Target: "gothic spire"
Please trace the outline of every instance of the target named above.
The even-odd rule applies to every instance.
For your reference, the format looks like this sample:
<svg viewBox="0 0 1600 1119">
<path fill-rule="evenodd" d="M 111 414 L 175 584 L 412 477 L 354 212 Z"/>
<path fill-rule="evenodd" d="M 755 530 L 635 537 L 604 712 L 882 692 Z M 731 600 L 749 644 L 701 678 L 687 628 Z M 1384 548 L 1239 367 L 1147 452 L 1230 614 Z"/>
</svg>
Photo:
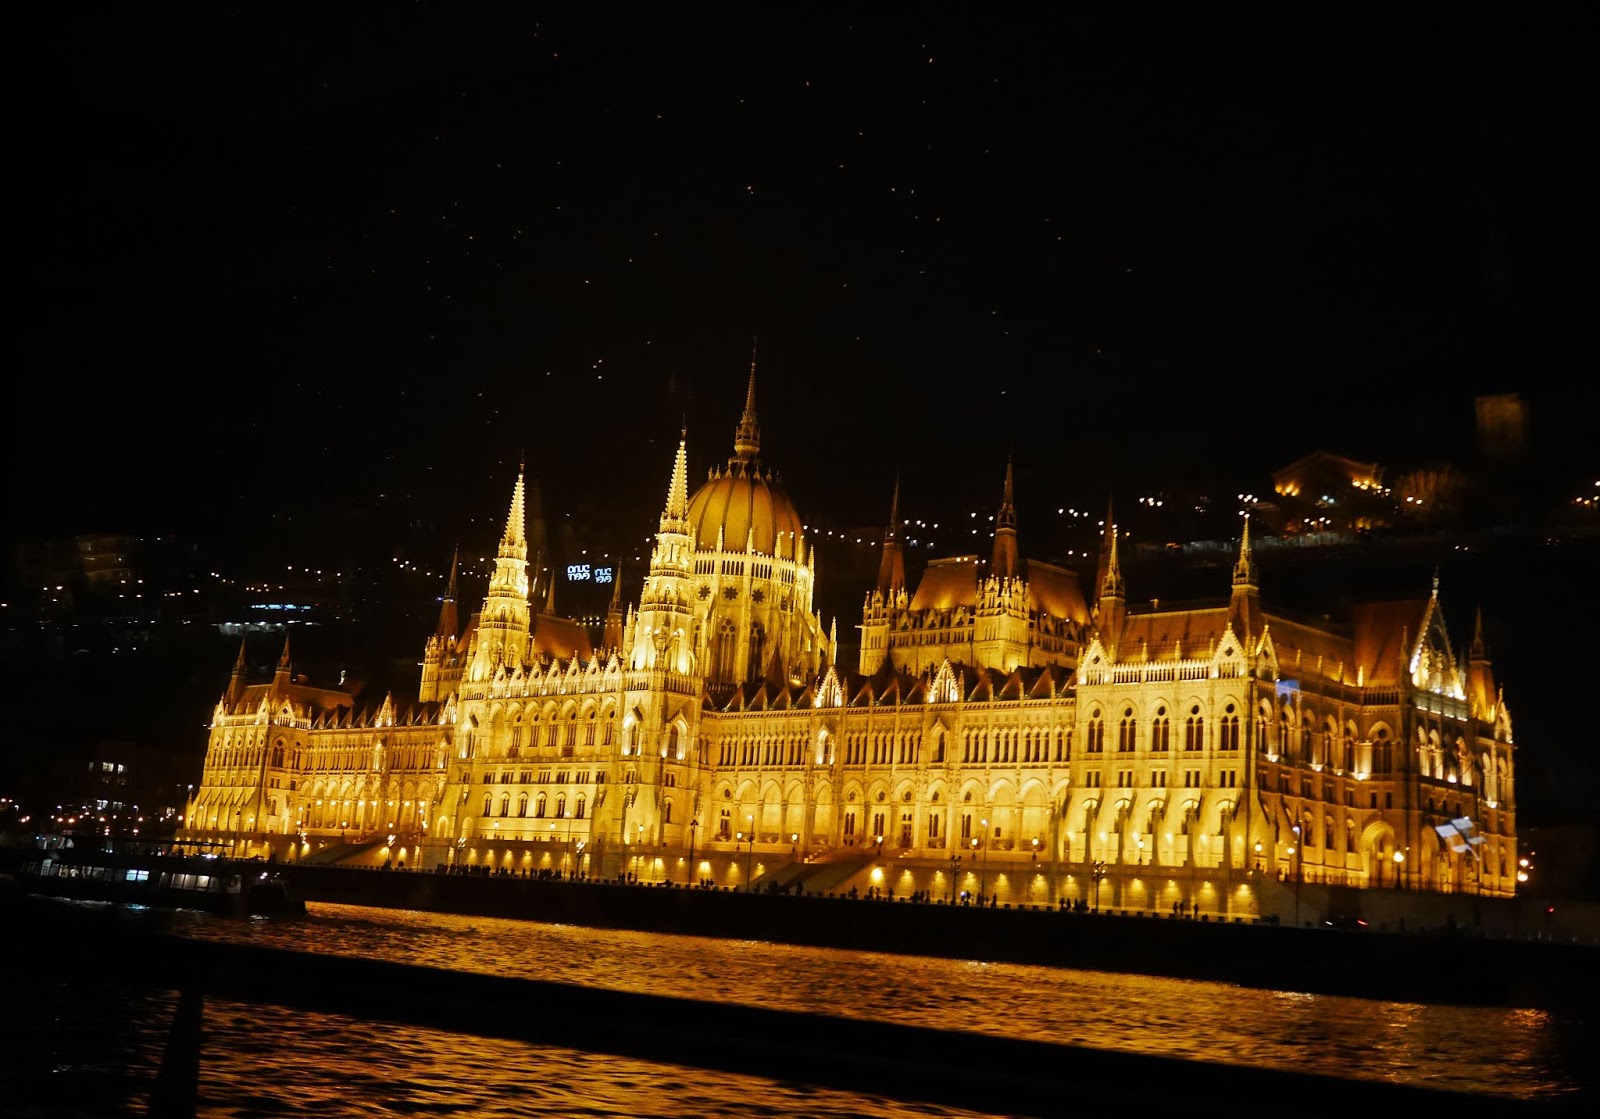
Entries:
<svg viewBox="0 0 1600 1119">
<path fill-rule="evenodd" d="M 686 426 L 680 430 L 680 440 L 675 459 L 666 502 L 660 521 L 661 532 L 676 531 L 687 533 L 688 500 L 686 446 Z"/>
<path fill-rule="evenodd" d="M 519 468 L 504 532 L 499 545 L 489 591 L 490 597 L 510 597 L 526 603 L 529 589 L 527 574 L 527 545 L 525 523 L 525 482 L 522 463 Z"/>
<path fill-rule="evenodd" d="M 1014 476 L 1012 459 L 1008 454 L 1002 501 L 995 519 L 993 554 L 990 570 L 990 576 L 1005 579 L 1015 578 L 1020 574 L 1017 542 L 1016 515 L 1014 504 Z"/>
<path fill-rule="evenodd" d="M 760 429 L 757 419 L 755 401 L 756 346 L 753 339 L 751 362 L 744 410 L 736 432 L 734 449 L 736 461 L 749 463 L 760 454 Z"/>
<path fill-rule="evenodd" d="M 454 639 L 459 634 L 458 604 L 458 579 L 459 545 L 457 545 L 452 560 L 446 592 L 442 600 L 436 634 L 439 638 Z"/>
<path fill-rule="evenodd" d="M 903 545 L 900 536 L 898 508 L 899 480 L 897 475 L 893 492 L 889 521 L 885 531 L 877 587 L 886 594 L 891 594 L 905 585 Z"/>
<path fill-rule="evenodd" d="M 1235 587 L 1255 587 L 1256 583 L 1252 546 L 1250 540 L 1250 519 L 1248 513 L 1244 515 L 1239 554 L 1233 573 L 1233 583 Z"/>
<path fill-rule="evenodd" d="M 1123 578 L 1120 568 L 1118 548 L 1118 529 L 1114 521 L 1107 520 L 1107 534 L 1109 544 L 1106 557 L 1104 578 L 1099 592 L 1101 598 L 1123 598 L 1125 592 Z"/>
<path fill-rule="evenodd" d="M 1115 538 L 1115 518 L 1112 498 L 1108 497 L 1107 510 L 1097 564 L 1094 592 L 1097 598 L 1102 592 L 1106 584 Z"/>
<path fill-rule="evenodd" d="M 525 494 L 524 465 L 519 462 L 519 468 L 505 528 L 500 545 L 499 555 L 509 558 L 514 550 L 516 558 L 526 560 L 525 516 Z"/>
</svg>

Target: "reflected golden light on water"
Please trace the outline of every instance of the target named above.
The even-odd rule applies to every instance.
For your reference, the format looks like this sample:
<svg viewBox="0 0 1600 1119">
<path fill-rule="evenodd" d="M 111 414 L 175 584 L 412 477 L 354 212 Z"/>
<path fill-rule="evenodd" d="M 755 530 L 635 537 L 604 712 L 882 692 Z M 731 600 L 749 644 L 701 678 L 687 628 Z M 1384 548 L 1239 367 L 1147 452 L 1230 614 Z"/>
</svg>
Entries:
<svg viewBox="0 0 1600 1119">
<path fill-rule="evenodd" d="M 389 960 L 424 966 L 843 1017 L 867 1018 L 946 1030 L 1001 1033 L 1009 1037 L 1345 1077 L 1359 1076 L 1490 1095 L 1529 1097 L 1568 1087 L 1581 1072 L 1562 1050 L 1556 1015 L 1489 1008 L 1427 1006 L 1243 988 L 1221 983 L 646 933 L 475 917 L 311 903 L 305 921 L 237 923 L 189 913 L 171 916 L 180 935 Z M 359 1023 L 363 1038 L 383 1031 Z"/>
</svg>

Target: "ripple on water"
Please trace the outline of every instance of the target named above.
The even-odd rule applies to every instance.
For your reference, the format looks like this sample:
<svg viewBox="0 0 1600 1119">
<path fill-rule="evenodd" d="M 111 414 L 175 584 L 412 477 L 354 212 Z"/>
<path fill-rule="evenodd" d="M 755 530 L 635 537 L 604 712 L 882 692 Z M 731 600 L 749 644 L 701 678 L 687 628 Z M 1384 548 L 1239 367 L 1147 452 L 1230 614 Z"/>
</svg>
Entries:
<svg viewBox="0 0 1600 1119">
<path fill-rule="evenodd" d="M 1243 988 L 1221 983 L 693 937 L 314 903 L 304 921 L 239 923 L 192 912 L 160 915 L 174 931 L 196 938 L 258 944 L 601 988 L 693 998 L 1206 1061 L 1404 1082 L 1473 1093 L 1527 1097 L 1573 1092 L 1587 1085 L 1587 1053 L 1596 1047 L 1596 1024 L 1540 1011 L 1421 1005 Z M 565 1077 L 588 1076 L 595 1067 L 624 1075 L 613 1058 L 567 1055 L 544 1058 Z M 335 1031 L 356 1030 L 362 1039 L 419 1033 L 362 1023 Z M 379 1077 L 426 1083 L 416 1069 L 397 1065 Z M 463 1052 L 476 1052 L 504 1044 L 476 1039 Z M 293 1038 L 305 1039 L 309 1023 L 298 1018 Z M 657 1069 L 648 1082 L 657 1086 L 669 1074 Z M 461 1046 L 446 1046 L 463 1062 Z M 536 1082 L 553 1084 L 548 1070 Z"/>
</svg>

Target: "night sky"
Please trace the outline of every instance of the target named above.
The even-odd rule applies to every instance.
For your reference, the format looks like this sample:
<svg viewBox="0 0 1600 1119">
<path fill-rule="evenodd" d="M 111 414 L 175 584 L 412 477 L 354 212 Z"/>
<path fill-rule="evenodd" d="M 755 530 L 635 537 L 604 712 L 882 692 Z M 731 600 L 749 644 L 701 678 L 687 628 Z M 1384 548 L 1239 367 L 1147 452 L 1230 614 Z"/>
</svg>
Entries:
<svg viewBox="0 0 1600 1119">
<path fill-rule="evenodd" d="M 945 6 L 697 6 L 692 17 L 633 7 L 322 4 L 41 7 L 16 20 L 10 70 L 12 331 L 26 406 L 12 416 L 14 522 L 25 535 L 110 529 L 244 532 L 287 509 L 314 524 L 380 506 L 455 539 L 471 515 L 500 513 L 520 455 L 555 512 L 615 519 L 630 538 L 653 527 L 680 422 L 688 422 L 692 474 L 728 456 L 755 337 L 765 450 L 812 521 L 840 526 L 881 523 L 896 472 L 914 517 L 993 506 L 1007 453 L 1016 455 L 1022 512 L 1150 485 L 1265 486 L 1266 472 L 1318 447 L 1393 464 L 1471 452 L 1473 394 L 1517 391 L 1533 402 L 1544 452 L 1578 456 L 1595 365 L 1595 21 L 1580 7 L 1403 16 L 1376 9 L 1189 5 L 1130 18 L 1083 9 L 1008 18 Z"/>
</svg>

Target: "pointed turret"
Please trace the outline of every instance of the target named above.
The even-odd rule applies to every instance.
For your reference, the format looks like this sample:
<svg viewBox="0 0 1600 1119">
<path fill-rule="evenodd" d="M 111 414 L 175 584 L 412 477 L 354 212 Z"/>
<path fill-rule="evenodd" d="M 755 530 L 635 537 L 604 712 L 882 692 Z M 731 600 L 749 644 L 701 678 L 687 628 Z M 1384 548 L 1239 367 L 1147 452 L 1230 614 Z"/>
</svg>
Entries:
<svg viewBox="0 0 1600 1119">
<path fill-rule="evenodd" d="M 687 523 L 688 507 L 686 442 L 686 427 L 680 430 L 680 440 L 671 476 L 666 503 L 660 519 L 660 531 L 688 534 L 689 528 Z"/>
<path fill-rule="evenodd" d="M 900 531 L 900 521 L 898 512 L 899 480 L 897 475 L 894 487 L 889 520 L 885 530 L 877 586 L 887 596 L 891 596 L 905 585 L 904 554 Z"/>
<path fill-rule="evenodd" d="M 612 594 L 603 625 L 601 647 L 608 652 L 613 652 L 621 648 L 623 635 L 624 617 L 624 609 L 621 594 L 621 568 L 620 564 L 615 568 Z"/>
<path fill-rule="evenodd" d="M 441 602 L 440 614 L 434 635 L 445 641 L 455 640 L 459 633 L 458 595 L 459 544 L 453 554 L 446 592 Z"/>
<path fill-rule="evenodd" d="M 1106 583 L 1115 541 L 1115 523 L 1113 502 L 1109 497 L 1097 564 L 1096 577 L 1093 590 L 1097 599 Z"/>
<path fill-rule="evenodd" d="M 519 463 L 519 470 L 504 531 L 498 549 L 494 572 L 492 576 L 489 591 L 490 598 L 511 597 L 526 603 L 528 594 L 527 559 L 528 551 L 525 524 L 525 481 L 522 467 Z"/>
<path fill-rule="evenodd" d="M 1498 693 L 1488 649 L 1483 633 L 1483 619 L 1481 605 L 1476 611 L 1474 633 L 1468 656 L 1468 699 L 1472 716 L 1482 722 L 1493 722 L 1497 713 Z"/>
<path fill-rule="evenodd" d="M 1118 552 L 1118 531 L 1114 522 L 1108 522 L 1109 545 L 1096 613 L 1096 627 L 1103 645 L 1109 656 L 1116 660 L 1126 617 L 1126 599 Z"/>
<path fill-rule="evenodd" d="M 246 685 L 247 670 L 246 647 L 246 642 L 242 638 L 239 650 L 232 672 L 228 689 L 225 698 L 226 704 L 230 709 L 239 702 L 243 695 Z"/>
<path fill-rule="evenodd" d="M 556 582 L 553 573 L 549 579 L 542 613 L 548 617 L 556 617 Z"/>
<path fill-rule="evenodd" d="M 1019 574 L 1016 517 L 1014 502 L 1014 477 L 1012 459 L 1008 456 L 1003 492 L 1002 502 L 996 516 L 993 553 L 990 569 L 991 577 L 1003 579 L 1015 579 Z"/>
<path fill-rule="evenodd" d="M 277 664 L 274 679 L 274 689 L 280 689 L 289 684 L 292 677 L 292 670 L 290 652 L 290 638 L 286 631 L 285 639 L 281 655 Z"/>
<path fill-rule="evenodd" d="M 1262 631 L 1262 616 L 1259 591 L 1250 536 L 1250 517 L 1244 514 L 1239 553 L 1233 572 L 1229 619 L 1235 634 L 1251 648 Z"/>
<path fill-rule="evenodd" d="M 753 341 L 751 362 L 744 410 L 735 435 L 735 457 L 742 462 L 750 462 L 758 456 L 760 451 L 760 429 L 756 414 L 755 397 L 756 347 Z"/>
</svg>

